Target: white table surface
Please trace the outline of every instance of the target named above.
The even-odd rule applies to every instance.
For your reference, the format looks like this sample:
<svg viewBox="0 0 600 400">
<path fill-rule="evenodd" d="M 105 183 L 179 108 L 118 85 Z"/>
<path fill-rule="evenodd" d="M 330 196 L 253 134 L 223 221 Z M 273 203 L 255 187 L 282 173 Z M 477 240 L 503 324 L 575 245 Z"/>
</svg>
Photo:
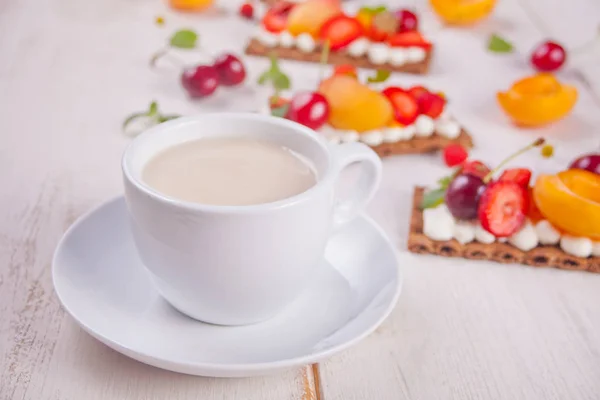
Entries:
<svg viewBox="0 0 600 400">
<path fill-rule="evenodd" d="M 240 399 L 366 400 L 443 399 L 600 399 L 600 275 L 413 255 L 401 266 L 405 275 L 404 291 L 393 314 L 370 338 L 314 368 L 310 366 L 265 378 L 223 380 L 180 375 L 145 366 L 112 351 L 83 332 L 61 308 L 51 285 L 51 254 L 64 231 L 82 213 L 122 191 L 119 164 L 120 155 L 130 139 L 120 134 L 120 124 L 127 113 L 143 109 L 155 98 L 166 112 L 189 114 L 212 110 L 254 110 L 267 93 L 251 84 L 242 89 L 225 91 L 206 101 L 189 102 L 178 84 L 178 70 L 166 66 L 152 72 L 147 66 L 149 57 L 173 30 L 189 25 L 200 31 L 204 48 L 212 53 L 226 48 L 240 52 L 253 26 L 232 13 L 207 16 L 174 14 L 157 0 L 0 0 L 0 238 L 0 399 L 55 400 Z M 519 162 L 542 171 L 557 171 L 576 155 L 600 147 L 600 105 L 578 78 L 581 71 L 589 82 L 600 82 L 597 55 L 583 55 L 559 77 L 580 86 L 580 101 L 571 117 L 551 127 L 526 132 L 510 126 L 495 103 L 495 92 L 531 71 L 518 55 L 500 56 L 484 52 L 486 36 L 495 30 L 516 41 L 522 54 L 543 37 L 516 0 L 501 0 L 493 18 L 473 29 L 439 29 L 423 2 L 423 22 L 438 44 L 433 72 L 427 77 L 397 75 L 394 80 L 400 84 L 424 83 L 448 93 L 453 111 L 475 137 L 477 147 L 472 153 L 493 163 L 537 135 L 544 135 L 556 145 L 556 158 L 544 160 L 534 153 Z M 411 186 L 430 183 L 446 172 L 438 155 L 401 157 L 385 160 L 383 184 L 369 211 L 405 253 Z M 571 47 L 592 38 L 600 21 L 600 4 L 595 0 L 530 0 L 553 34 Z M 313 86 L 317 75 L 316 66 L 285 62 L 297 88 Z M 247 58 L 251 83 L 267 65 L 267 60 Z M 164 15 L 168 24 L 161 29 L 152 22 L 157 15 Z"/>
</svg>

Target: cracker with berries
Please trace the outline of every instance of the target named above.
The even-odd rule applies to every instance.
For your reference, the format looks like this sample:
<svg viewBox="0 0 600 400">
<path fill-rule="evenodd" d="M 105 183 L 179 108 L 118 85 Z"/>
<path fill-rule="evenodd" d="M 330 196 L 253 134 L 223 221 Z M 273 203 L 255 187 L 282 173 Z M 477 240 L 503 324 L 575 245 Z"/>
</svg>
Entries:
<svg viewBox="0 0 600 400">
<path fill-rule="evenodd" d="M 544 139 L 539 139 L 534 143 L 510 157 L 492 171 L 481 161 L 465 161 L 451 176 L 441 179 L 438 187 L 432 190 L 415 188 L 408 246 L 410 252 L 509 263 L 519 263 L 539 267 L 543 266 L 594 272 L 600 272 L 600 154 L 589 154 L 578 159 L 566 170 L 554 175 L 540 175 L 530 187 L 531 171 L 523 168 L 502 169 L 506 162 L 523 152 L 543 144 Z"/>
<path fill-rule="evenodd" d="M 383 6 L 377 7 L 364 7 L 355 15 L 348 15 L 342 11 L 338 0 L 308 0 L 301 3 L 282 1 L 275 3 L 266 13 L 257 32 L 247 45 L 246 53 L 252 55 L 267 56 L 274 51 L 279 58 L 319 63 L 322 46 L 328 41 L 331 51 L 329 63 L 335 65 L 352 65 L 356 67 L 375 69 L 385 69 L 390 71 L 423 74 L 428 71 L 431 59 L 433 45 L 418 31 L 418 19 L 414 13 L 406 9 L 390 10 Z"/>
<path fill-rule="evenodd" d="M 335 66 L 332 75 L 320 81 L 315 91 L 297 92 L 290 96 L 281 95 L 285 91 L 289 91 L 291 85 L 288 76 L 280 69 L 277 57 L 271 54 L 271 67 L 260 76 L 259 83 L 272 85 L 275 91 L 268 105 L 264 106 L 265 111 L 277 116 L 284 117 L 307 126 L 323 135 L 330 141 L 335 143 L 360 142 L 367 144 L 381 156 L 423 153 L 438 151 L 450 145 L 456 145 L 461 148 L 472 148 L 472 138 L 446 108 L 446 100 L 443 94 L 433 92 L 421 86 L 406 88 L 384 85 L 390 75 L 389 71 L 379 70 L 364 83 L 359 78 L 356 69 L 350 65 Z M 321 57 L 326 65 L 327 47 Z M 382 90 L 375 89 L 374 85 L 386 88 Z"/>
</svg>

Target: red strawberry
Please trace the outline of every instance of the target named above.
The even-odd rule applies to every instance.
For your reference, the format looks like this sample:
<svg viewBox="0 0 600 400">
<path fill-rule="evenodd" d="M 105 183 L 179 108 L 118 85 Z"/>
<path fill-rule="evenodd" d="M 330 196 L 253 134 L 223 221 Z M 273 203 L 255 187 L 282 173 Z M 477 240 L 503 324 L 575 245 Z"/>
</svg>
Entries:
<svg viewBox="0 0 600 400">
<path fill-rule="evenodd" d="M 418 102 L 421 97 L 425 94 L 429 93 L 429 92 L 425 87 L 421 86 L 414 86 L 409 89 L 408 88 L 408 92 Z"/>
<path fill-rule="evenodd" d="M 480 161 L 478 160 L 469 160 L 464 162 L 462 166 L 461 173 L 470 174 L 479 177 L 483 179 L 490 171 L 490 168 Z"/>
<path fill-rule="evenodd" d="M 503 172 L 498 181 L 508 181 L 515 182 L 524 188 L 528 188 L 532 173 L 529 169 L 523 168 L 515 168 L 511 169 L 508 169 Z"/>
<path fill-rule="evenodd" d="M 278 33 L 286 29 L 289 14 L 296 4 L 288 1 L 279 1 L 272 7 L 268 11 L 263 18 L 262 24 L 267 31 L 275 33 Z"/>
<path fill-rule="evenodd" d="M 416 119 L 419 112 L 419 108 L 416 101 L 409 93 L 398 87 L 389 87 L 382 92 L 388 99 L 391 103 L 394 110 L 395 120 L 399 123 L 405 125 L 411 125 Z"/>
<path fill-rule="evenodd" d="M 387 40 L 390 46 L 395 47 L 420 47 L 426 50 L 431 50 L 432 44 L 424 39 L 424 38 L 419 32 L 415 31 L 409 31 L 405 32 L 397 33 L 390 36 Z"/>
<path fill-rule="evenodd" d="M 529 199 L 527 190 L 515 182 L 501 181 L 496 181 L 488 184 L 480 199 L 478 210 L 478 218 L 483 228 L 497 237 L 508 237 L 516 233 L 525 223 L 526 215 L 529 209 Z"/>
<path fill-rule="evenodd" d="M 436 118 L 440 116 L 444 110 L 445 102 L 444 98 L 436 94 L 428 92 L 426 93 L 422 93 L 418 99 L 419 111 L 422 114 L 428 115 L 432 118 Z"/>
<path fill-rule="evenodd" d="M 358 77 L 357 72 L 357 70 L 355 66 L 348 64 L 343 64 L 334 67 L 333 75 L 347 75 L 356 78 Z"/>
<path fill-rule="evenodd" d="M 355 40 L 364 35 L 364 29 L 361 23 L 357 19 L 344 15 L 338 15 L 333 17 L 323 24 L 318 35 L 323 41 L 328 40 L 330 45 L 330 50 L 338 50 L 346 46 Z"/>
<path fill-rule="evenodd" d="M 446 146 L 443 152 L 443 155 L 445 163 L 448 167 L 453 167 L 458 165 L 464 162 L 467 158 L 468 154 L 466 150 L 459 144 L 451 144 Z"/>
<path fill-rule="evenodd" d="M 252 4 L 248 3 L 243 3 L 239 10 L 239 14 L 243 17 L 247 19 L 252 19 L 254 14 L 254 8 Z"/>
</svg>

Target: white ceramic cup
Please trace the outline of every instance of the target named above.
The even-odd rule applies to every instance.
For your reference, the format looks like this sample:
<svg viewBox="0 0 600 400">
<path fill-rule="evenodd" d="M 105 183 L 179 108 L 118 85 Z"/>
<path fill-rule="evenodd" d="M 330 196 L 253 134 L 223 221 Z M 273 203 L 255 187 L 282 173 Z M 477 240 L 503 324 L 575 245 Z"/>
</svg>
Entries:
<svg viewBox="0 0 600 400">
<path fill-rule="evenodd" d="M 224 325 L 243 325 L 265 320 L 277 314 L 302 292 L 321 263 L 325 247 L 332 230 L 350 220 L 360 212 L 371 198 L 379 184 L 381 172 L 381 160 L 369 147 L 358 143 L 331 145 L 311 129 L 285 119 L 251 113 L 214 113 L 179 119 L 160 124 L 134 139 L 125 152 L 122 163 L 126 197 L 134 238 L 140 257 L 151 274 L 159 292 L 172 306 L 191 317 L 206 322 Z M 310 160 L 317 175 L 317 184 L 297 196 L 270 203 L 245 206 L 225 206 L 205 205 L 183 201 L 163 195 L 144 183 L 141 177 L 144 166 L 157 153 L 171 146 L 193 140 L 219 136 L 253 138 L 283 145 Z M 348 165 L 356 162 L 362 163 L 364 174 L 348 198 L 334 204 L 334 189 L 339 173 Z"/>
</svg>

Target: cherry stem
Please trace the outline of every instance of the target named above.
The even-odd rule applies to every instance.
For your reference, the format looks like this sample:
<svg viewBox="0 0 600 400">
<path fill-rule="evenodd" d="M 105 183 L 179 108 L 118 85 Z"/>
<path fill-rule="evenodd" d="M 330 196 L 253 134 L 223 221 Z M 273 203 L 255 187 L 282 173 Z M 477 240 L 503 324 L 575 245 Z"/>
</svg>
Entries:
<svg viewBox="0 0 600 400">
<path fill-rule="evenodd" d="M 538 138 L 532 143 L 504 159 L 497 167 L 492 170 L 483 178 L 483 182 L 486 184 L 491 180 L 492 176 L 502 168 L 508 163 L 522 154 L 536 147 L 542 146 L 545 142 L 545 138 Z"/>
<path fill-rule="evenodd" d="M 177 67 L 183 68 L 186 64 L 179 58 L 170 53 L 170 47 L 167 46 L 155 53 L 152 57 L 150 61 L 150 67 L 155 68 L 158 61 L 159 60 L 167 56 L 171 63 Z"/>
<path fill-rule="evenodd" d="M 323 48 L 321 54 L 320 62 L 319 79 L 319 84 L 323 81 L 325 72 L 324 71 L 328 61 L 330 50 L 330 42 L 331 41 L 327 40 L 324 43 Z"/>
</svg>

